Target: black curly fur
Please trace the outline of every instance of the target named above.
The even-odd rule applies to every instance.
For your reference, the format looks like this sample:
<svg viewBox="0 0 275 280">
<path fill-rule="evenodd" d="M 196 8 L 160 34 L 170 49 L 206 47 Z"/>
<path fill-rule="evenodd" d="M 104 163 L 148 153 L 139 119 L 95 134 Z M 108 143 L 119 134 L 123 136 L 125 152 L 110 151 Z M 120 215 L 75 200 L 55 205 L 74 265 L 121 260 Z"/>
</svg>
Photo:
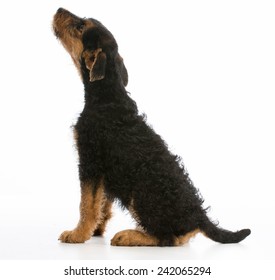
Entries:
<svg viewBox="0 0 275 280">
<path fill-rule="evenodd" d="M 103 177 L 105 189 L 108 199 L 113 200 L 118 200 L 123 208 L 133 207 L 135 212 L 138 217 L 137 222 L 149 234 L 155 236 L 160 240 L 158 245 L 174 245 L 175 237 L 184 235 L 194 230 L 199 229 L 212 239 L 218 242 L 225 243 L 239 242 L 250 234 L 250 230 L 244 230 L 235 233 L 219 228 L 210 221 L 206 215 L 206 211 L 202 206 L 203 200 L 191 181 L 179 157 L 171 153 L 163 139 L 147 124 L 144 116 L 139 114 L 136 103 L 130 97 L 125 88 L 126 72 L 121 70 L 121 66 L 117 61 L 118 49 L 116 41 L 110 32 L 102 25 L 92 19 L 98 26 L 85 31 L 82 39 L 84 50 L 93 51 L 99 48 L 106 54 L 105 78 L 91 82 L 89 71 L 83 57 L 79 60 L 85 92 L 85 106 L 75 126 L 77 132 L 79 159 L 79 178 L 83 182 L 92 180 L 94 188 Z"/>
</svg>

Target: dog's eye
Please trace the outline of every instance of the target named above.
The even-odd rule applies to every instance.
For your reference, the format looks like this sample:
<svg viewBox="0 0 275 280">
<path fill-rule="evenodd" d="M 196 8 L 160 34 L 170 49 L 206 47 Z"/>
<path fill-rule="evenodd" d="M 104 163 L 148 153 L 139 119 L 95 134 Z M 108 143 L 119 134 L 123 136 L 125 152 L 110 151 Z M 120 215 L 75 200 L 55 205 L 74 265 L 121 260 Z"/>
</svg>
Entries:
<svg viewBox="0 0 275 280">
<path fill-rule="evenodd" d="M 76 24 L 75 28 L 80 32 L 82 32 L 84 28 L 85 25 L 84 22 L 79 22 L 81 23 Z"/>
</svg>

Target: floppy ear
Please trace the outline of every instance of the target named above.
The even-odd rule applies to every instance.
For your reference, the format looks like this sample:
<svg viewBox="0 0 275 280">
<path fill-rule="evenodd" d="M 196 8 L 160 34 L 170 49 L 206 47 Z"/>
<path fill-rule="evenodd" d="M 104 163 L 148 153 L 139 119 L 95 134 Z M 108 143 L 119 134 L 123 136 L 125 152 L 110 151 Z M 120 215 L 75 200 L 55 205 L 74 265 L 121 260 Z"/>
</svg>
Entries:
<svg viewBox="0 0 275 280">
<path fill-rule="evenodd" d="M 83 52 L 83 55 L 87 69 L 91 70 L 90 71 L 89 78 L 90 76 L 90 82 L 93 82 L 99 80 L 104 79 L 105 75 L 106 61 L 106 54 L 101 50 L 103 49 L 99 48 L 93 51 L 87 50 Z"/>
<path fill-rule="evenodd" d="M 124 64 L 123 58 L 118 54 L 118 56 L 116 57 L 118 65 L 119 65 L 119 69 L 120 73 L 123 83 L 124 86 L 126 87 L 128 83 L 128 73 L 126 68 Z"/>
</svg>

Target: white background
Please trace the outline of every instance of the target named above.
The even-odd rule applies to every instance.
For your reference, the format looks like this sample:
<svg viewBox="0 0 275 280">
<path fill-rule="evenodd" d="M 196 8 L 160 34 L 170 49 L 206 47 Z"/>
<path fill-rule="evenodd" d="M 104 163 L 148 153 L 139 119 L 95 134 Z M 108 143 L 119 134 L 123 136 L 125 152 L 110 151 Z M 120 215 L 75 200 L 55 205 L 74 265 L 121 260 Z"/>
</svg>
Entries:
<svg viewBox="0 0 275 280">
<path fill-rule="evenodd" d="M 210 259 L 217 260 L 240 259 L 244 260 L 261 259 L 274 259 L 275 243 L 274 195 L 275 121 L 274 99 L 275 87 L 275 11 L 273 1 L 125 1 L 30 1 L 1 1 L 0 14 L 1 42 L 0 47 L 0 118 L 1 126 L 0 149 L 0 259 Z M 205 199 L 205 206 L 212 206 L 209 216 L 220 221 L 222 227 L 233 230 L 249 227 L 253 234 L 240 244 L 224 245 L 218 244 L 199 235 L 188 245 L 175 248 L 116 248 L 109 245 L 110 240 L 116 232 L 133 226 L 130 217 L 117 209 L 104 238 L 94 238 L 82 245 L 60 244 L 57 240 L 62 230 L 74 228 L 78 220 L 79 188 L 76 154 L 72 138 L 71 128 L 83 106 L 83 87 L 71 59 L 52 34 L 51 25 L 52 16 L 59 7 L 63 7 L 80 16 L 93 17 L 105 24 L 116 37 L 129 74 L 128 90 L 136 101 L 141 111 L 147 113 L 148 121 L 166 141 L 173 152 L 181 155 L 193 181 Z"/>
</svg>

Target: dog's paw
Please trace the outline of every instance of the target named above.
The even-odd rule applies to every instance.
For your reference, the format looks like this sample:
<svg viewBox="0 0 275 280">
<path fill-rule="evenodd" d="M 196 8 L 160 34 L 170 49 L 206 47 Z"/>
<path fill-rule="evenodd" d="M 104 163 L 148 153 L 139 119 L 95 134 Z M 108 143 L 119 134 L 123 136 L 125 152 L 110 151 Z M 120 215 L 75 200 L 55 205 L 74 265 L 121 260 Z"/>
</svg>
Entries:
<svg viewBox="0 0 275 280">
<path fill-rule="evenodd" d="M 75 229 L 76 230 L 69 231 L 65 231 L 60 235 L 59 240 L 64 243 L 83 243 L 90 238 L 82 232 Z"/>
<path fill-rule="evenodd" d="M 129 233 L 126 229 L 125 231 L 118 232 L 111 240 L 111 245 L 114 246 L 133 246 L 130 241 L 131 241 L 129 237 Z"/>
<path fill-rule="evenodd" d="M 158 239 L 155 237 L 151 236 L 147 233 L 136 230 L 124 230 L 119 232 L 113 237 L 111 241 L 111 245 L 116 246 L 157 246 L 158 244 Z"/>
</svg>

